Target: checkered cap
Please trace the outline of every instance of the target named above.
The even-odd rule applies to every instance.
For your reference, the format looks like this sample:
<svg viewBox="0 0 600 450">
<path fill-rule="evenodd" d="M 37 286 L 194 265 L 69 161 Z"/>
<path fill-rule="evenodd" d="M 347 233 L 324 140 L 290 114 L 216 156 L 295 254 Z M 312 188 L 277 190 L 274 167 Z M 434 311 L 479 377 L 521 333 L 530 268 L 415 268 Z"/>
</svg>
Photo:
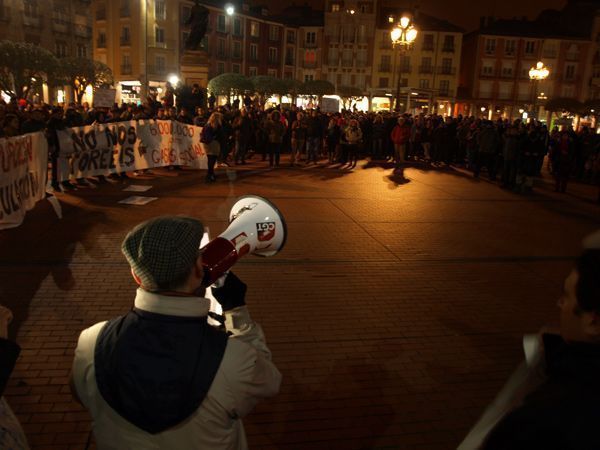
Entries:
<svg viewBox="0 0 600 450">
<path fill-rule="evenodd" d="M 143 288 L 149 291 L 156 291 L 171 282 L 186 275 L 191 269 L 198 257 L 198 252 L 204 228 L 201 222 L 191 217 L 163 216 L 141 223 L 128 233 L 122 244 L 122 251 L 136 275 L 141 279 Z"/>
</svg>

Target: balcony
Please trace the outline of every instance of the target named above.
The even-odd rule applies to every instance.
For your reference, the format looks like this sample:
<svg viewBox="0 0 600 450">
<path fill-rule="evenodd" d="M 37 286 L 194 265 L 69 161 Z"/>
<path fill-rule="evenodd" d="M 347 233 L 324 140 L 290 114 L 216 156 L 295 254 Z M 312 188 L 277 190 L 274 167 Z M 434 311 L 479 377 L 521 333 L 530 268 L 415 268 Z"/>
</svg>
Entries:
<svg viewBox="0 0 600 450">
<path fill-rule="evenodd" d="M 315 48 L 317 47 L 317 43 L 315 42 L 311 42 L 305 41 L 304 44 L 304 48 Z"/>
<path fill-rule="evenodd" d="M 23 18 L 23 25 L 26 26 L 39 28 L 41 23 L 40 16 L 38 15 L 24 15 Z"/>
<path fill-rule="evenodd" d="M 149 47 L 156 48 L 167 48 L 174 49 L 175 47 L 175 40 L 173 39 L 168 39 L 160 41 L 153 39 L 148 44 Z"/>
<path fill-rule="evenodd" d="M 2 22 L 6 23 L 10 22 L 11 16 L 11 8 L 7 6 L 3 6 L 1 7 L 0 8 L 0 22 Z"/>
<path fill-rule="evenodd" d="M 315 61 L 304 61 L 302 65 L 303 68 L 308 69 L 315 69 L 317 65 Z"/>
<path fill-rule="evenodd" d="M 129 36 L 121 36 L 120 39 L 120 46 L 131 46 L 131 37 Z"/>
<path fill-rule="evenodd" d="M 455 51 L 455 47 L 452 45 L 442 46 L 442 52 L 450 53 L 454 53 Z"/>
<path fill-rule="evenodd" d="M 177 69 L 173 67 L 168 67 L 160 65 L 150 65 L 146 68 L 148 69 L 148 74 L 160 76 L 164 76 L 170 73 L 176 73 Z"/>
<path fill-rule="evenodd" d="M 381 64 L 378 66 L 379 72 L 384 73 L 389 73 L 393 70 L 391 70 L 391 65 L 389 64 Z"/>
<path fill-rule="evenodd" d="M 132 74 L 132 68 L 131 64 L 125 64 L 120 66 L 120 73 L 124 75 L 127 74 Z"/>
<path fill-rule="evenodd" d="M 88 26 L 77 24 L 74 27 L 74 32 L 75 36 L 81 37 L 87 39 L 91 38 L 92 32 L 92 28 Z"/>
<path fill-rule="evenodd" d="M 106 9 L 98 9 L 96 12 L 96 20 L 99 21 L 105 21 L 106 19 Z"/>
<path fill-rule="evenodd" d="M 492 69 L 493 70 L 486 71 L 482 70 L 480 73 L 480 78 L 492 78 L 497 77 L 498 73 L 496 70 Z"/>
<path fill-rule="evenodd" d="M 456 71 L 456 67 L 440 66 L 437 71 L 438 74 L 447 75 L 455 75 Z"/>
<path fill-rule="evenodd" d="M 429 65 L 421 65 L 423 66 L 419 66 L 419 73 L 422 74 L 432 74 L 433 72 L 433 67 Z"/>
<path fill-rule="evenodd" d="M 67 34 L 68 32 L 69 34 L 69 22 L 66 21 L 62 19 L 53 18 L 52 23 L 52 28 L 54 32 Z"/>
</svg>

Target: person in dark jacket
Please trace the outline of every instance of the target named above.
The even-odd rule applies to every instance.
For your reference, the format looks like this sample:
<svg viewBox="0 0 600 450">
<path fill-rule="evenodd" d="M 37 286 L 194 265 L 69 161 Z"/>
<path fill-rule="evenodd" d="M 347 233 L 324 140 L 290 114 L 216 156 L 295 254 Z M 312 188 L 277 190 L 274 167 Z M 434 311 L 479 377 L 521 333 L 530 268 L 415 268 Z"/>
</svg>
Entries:
<svg viewBox="0 0 600 450">
<path fill-rule="evenodd" d="M 584 240 L 584 248 L 574 267 L 564 283 L 563 293 L 558 302 L 560 313 L 560 328 L 557 334 L 546 333 L 526 345 L 527 362 L 521 365 L 476 426 L 462 443 L 458 450 L 480 448 L 486 450 L 583 450 L 600 449 L 600 434 L 596 429 L 600 416 L 600 392 L 598 385 L 600 378 L 600 230 Z"/>
</svg>

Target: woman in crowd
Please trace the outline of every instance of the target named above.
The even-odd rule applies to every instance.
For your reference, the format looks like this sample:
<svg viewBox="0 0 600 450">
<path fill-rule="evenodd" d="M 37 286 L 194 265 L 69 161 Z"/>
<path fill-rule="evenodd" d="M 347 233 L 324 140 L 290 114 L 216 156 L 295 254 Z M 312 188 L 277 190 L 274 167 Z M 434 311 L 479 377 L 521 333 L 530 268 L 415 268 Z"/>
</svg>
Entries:
<svg viewBox="0 0 600 450">
<path fill-rule="evenodd" d="M 207 163 L 208 169 L 206 177 L 206 182 L 209 183 L 216 181 L 216 176 L 214 170 L 215 165 L 221 151 L 219 135 L 221 133 L 222 123 L 222 114 L 218 112 L 213 112 L 209 118 L 206 124 L 202 129 L 201 140 L 202 147 L 207 156 Z"/>
</svg>

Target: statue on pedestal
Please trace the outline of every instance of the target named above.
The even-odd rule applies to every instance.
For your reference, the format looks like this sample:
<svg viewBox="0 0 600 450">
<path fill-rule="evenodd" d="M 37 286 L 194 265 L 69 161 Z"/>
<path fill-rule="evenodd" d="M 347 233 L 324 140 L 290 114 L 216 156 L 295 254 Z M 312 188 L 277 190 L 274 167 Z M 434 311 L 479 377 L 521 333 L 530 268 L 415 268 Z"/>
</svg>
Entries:
<svg viewBox="0 0 600 450">
<path fill-rule="evenodd" d="M 195 5 L 191 8 L 190 15 L 187 19 L 184 24 L 191 27 L 189 35 L 185 42 L 185 50 L 193 51 L 198 50 L 198 48 L 207 31 L 208 25 L 209 10 L 204 6 L 200 4 L 199 0 L 195 0 Z"/>
</svg>

